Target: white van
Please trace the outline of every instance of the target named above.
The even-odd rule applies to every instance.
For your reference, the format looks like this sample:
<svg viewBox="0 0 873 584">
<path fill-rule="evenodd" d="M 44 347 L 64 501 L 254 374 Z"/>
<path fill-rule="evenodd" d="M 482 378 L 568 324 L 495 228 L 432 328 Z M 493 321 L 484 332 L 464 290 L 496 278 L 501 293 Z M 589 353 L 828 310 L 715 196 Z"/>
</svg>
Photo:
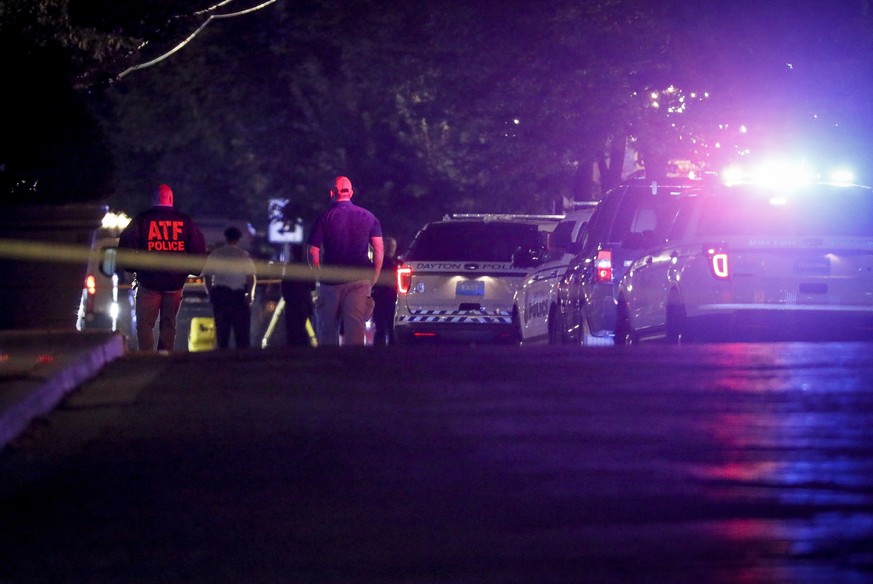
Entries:
<svg viewBox="0 0 873 584">
<path fill-rule="evenodd" d="M 116 265 L 116 258 L 120 233 L 130 220 L 124 214 L 118 215 L 110 212 L 104 218 L 102 226 L 96 231 L 90 254 L 77 317 L 76 329 L 81 330 L 102 330 L 119 331 L 127 337 L 129 345 L 135 344 L 135 328 L 134 291 L 132 287 L 132 276 Z"/>
</svg>

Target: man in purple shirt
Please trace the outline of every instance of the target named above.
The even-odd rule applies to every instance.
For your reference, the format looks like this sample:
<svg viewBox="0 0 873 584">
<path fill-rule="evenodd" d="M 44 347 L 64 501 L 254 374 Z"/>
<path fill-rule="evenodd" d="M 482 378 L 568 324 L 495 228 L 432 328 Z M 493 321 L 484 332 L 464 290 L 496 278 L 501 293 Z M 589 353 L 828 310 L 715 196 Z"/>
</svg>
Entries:
<svg viewBox="0 0 873 584">
<path fill-rule="evenodd" d="M 370 211 L 351 203 L 354 192 L 350 181 L 346 176 L 338 176 L 330 193 L 333 205 L 317 217 L 308 239 L 310 265 L 320 272 L 315 304 L 316 334 L 319 346 L 339 345 L 340 322 L 343 328 L 343 345 L 365 345 L 366 323 L 372 317 L 374 305 L 372 290 L 379 278 L 383 261 L 383 242 L 380 222 Z M 372 260 L 369 254 L 372 246 Z"/>
</svg>

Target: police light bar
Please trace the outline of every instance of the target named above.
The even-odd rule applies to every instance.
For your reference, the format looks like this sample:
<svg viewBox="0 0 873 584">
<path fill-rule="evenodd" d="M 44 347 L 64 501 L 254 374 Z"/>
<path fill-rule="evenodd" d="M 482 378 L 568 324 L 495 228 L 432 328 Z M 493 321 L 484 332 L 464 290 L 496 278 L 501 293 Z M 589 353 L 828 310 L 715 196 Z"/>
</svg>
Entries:
<svg viewBox="0 0 873 584">
<path fill-rule="evenodd" d="M 740 184 L 748 184 L 761 187 L 770 190 L 795 190 L 810 186 L 814 183 L 823 180 L 833 183 L 845 185 L 852 184 L 855 179 L 854 173 L 850 170 L 843 168 L 838 168 L 826 173 L 817 172 L 803 162 L 784 160 L 773 160 L 751 168 L 736 165 L 727 167 L 721 171 L 720 176 L 723 183 L 729 186 Z"/>
<path fill-rule="evenodd" d="M 854 173 L 850 169 L 839 168 L 841 169 L 836 169 L 831 172 L 829 177 L 831 182 L 838 184 L 844 184 L 846 185 L 854 183 L 855 179 Z"/>
<path fill-rule="evenodd" d="M 815 175 L 803 162 L 781 161 L 771 161 L 753 168 L 733 167 L 726 168 L 722 173 L 722 179 L 725 184 L 732 185 L 743 183 L 748 183 L 774 190 L 785 189 L 791 190 L 809 185 L 817 179 Z"/>
</svg>

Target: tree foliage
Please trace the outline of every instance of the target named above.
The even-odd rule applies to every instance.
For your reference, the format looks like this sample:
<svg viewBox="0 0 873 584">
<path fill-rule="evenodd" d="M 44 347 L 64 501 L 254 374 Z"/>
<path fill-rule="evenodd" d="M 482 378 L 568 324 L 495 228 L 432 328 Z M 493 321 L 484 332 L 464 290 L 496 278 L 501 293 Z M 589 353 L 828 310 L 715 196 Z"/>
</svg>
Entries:
<svg viewBox="0 0 873 584">
<path fill-rule="evenodd" d="M 299 213 L 310 217 L 325 204 L 326 184 L 337 174 L 348 174 L 355 182 L 359 201 L 377 212 L 390 231 L 406 236 L 423 222 L 451 211 L 551 212 L 566 199 L 599 197 L 592 173 L 595 162 L 619 175 L 637 88 L 662 76 L 665 35 L 651 33 L 663 24 L 663 17 L 624 1 L 562 2 L 533 6 L 524 2 L 481 2 L 441 8 L 426 2 L 413 2 L 387 8 L 376 2 L 361 0 L 353 2 L 321 1 L 304 8 L 283 3 L 244 22 L 231 22 L 215 28 L 170 61 L 126 78 L 114 96 L 118 131 L 112 132 L 113 150 L 127 160 L 123 176 L 141 182 L 154 173 L 190 192 L 195 213 L 261 213 L 270 197 L 287 197 L 298 202 Z M 130 195 L 144 188 L 132 182 L 121 188 Z"/>
<path fill-rule="evenodd" d="M 197 31 L 209 13 L 257 5 L 257 0 L 213 2 L 163 0 L 129 3 L 106 0 L 3 0 L 0 11 L 4 61 L 17 88 L 14 111 L 22 112 L 23 128 L 0 141 L 5 200 L 103 198 L 116 207 L 134 210 L 146 204 L 146 195 L 158 180 L 174 185 L 179 204 L 194 215 L 243 216 L 263 227 L 268 199 L 288 198 L 294 213 L 308 221 L 326 204 L 326 187 L 337 173 L 352 177 L 359 201 L 380 216 L 387 232 L 406 240 L 424 222 L 448 212 L 550 212 L 567 199 L 594 199 L 626 173 L 626 146 L 632 146 L 651 171 L 659 171 L 671 157 L 704 163 L 742 149 L 754 136 L 740 132 L 743 122 L 771 126 L 772 112 L 786 110 L 784 87 L 805 89 L 815 105 L 824 105 L 831 94 L 809 84 L 830 74 L 822 68 L 785 87 L 769 73 L 780 49 L 807 50 L 800 40 L 810 34 L 819 50 L 833 52 L 843 109 L 864 114 L 851 95 L 858 92 L 870 63 L 869 15 L 853 1 L 838 2 L 813 26 L 814 2 L 801 3 L 784 25 L 774 8 L 760 22 L 730 2 L 710 3 L 706 10 L 678 1 L 601 0 L 533 3 L 516 0 L 436 3 L 419 0 L 391 4 L 370 0 L 278 1 L 261 11 L 209 25 L 171 58 L 119 78 L 119 74 L 160 54 Z"/>
</svg>

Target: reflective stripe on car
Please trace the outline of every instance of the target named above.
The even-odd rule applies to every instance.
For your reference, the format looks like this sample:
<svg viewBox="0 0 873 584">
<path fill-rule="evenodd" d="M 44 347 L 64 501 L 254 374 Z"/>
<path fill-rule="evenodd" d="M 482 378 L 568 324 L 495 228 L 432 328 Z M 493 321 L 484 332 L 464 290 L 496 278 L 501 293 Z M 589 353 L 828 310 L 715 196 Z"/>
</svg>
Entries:
<svg viewBox="0 0 873 584">
<path fill-rule="evenodd" d="M 461 323 L 484 324 L 512 324 L 512 318 L 509 312 L 502 310 L 488 312 L 475 310 L 469 311 L 425 310 L 414 310 L 408 315 L 403 315 L 398 318 L 398 322 L 419 323 Z"/>
</svg>

